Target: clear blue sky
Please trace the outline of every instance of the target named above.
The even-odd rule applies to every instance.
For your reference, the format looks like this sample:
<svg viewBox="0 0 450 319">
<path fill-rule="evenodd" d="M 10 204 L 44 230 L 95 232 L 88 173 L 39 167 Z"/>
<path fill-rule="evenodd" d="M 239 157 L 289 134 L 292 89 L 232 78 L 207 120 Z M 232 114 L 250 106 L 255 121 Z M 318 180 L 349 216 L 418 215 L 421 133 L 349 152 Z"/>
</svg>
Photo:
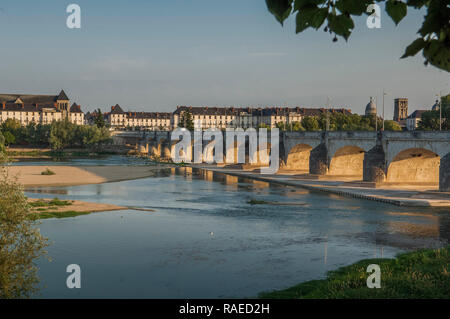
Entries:
<svg viewBox="0 0 450 319">
<path fill-rule="evenodd" d="M 364 17 L 356 20 L 356 29 L 347 44 L 343 39 L 334 44 L 330 35 L 322 31 L 308 31 L 296 36 L 293 17 L 282 28 L 267 10 L 264 0 L 132 0 L 128 1 L 80 0 L 67 1 L 55 0 L 30 1 L 18 0 L 3 0 L 0 4 L 0 93 L 55 93 L 63 87 L 71 99 L 82 105 L 85 111 L 100 107 L 105 111 L 118 102 L 125 109 L 152 111 L 173 111 L 177 105 L 244 106 L 288 105 L 292 106 L 319 107 L 325 105 L 328 95 L 333 106 L 349 106 L 354 112 L 361 113 L 371 96 L 378 96 L 378 104 L 381 113 L 382 88 L 386 88 L 386 118 L 392 118 L 394 97 L 409 97 L 411 111 L 431 107 L 437 93 L 450 93 L 450 74 L 423 64 L 423 56 L 400 60 L 405 47 L 416 38 L 416 33 L 422 22 L 424 12 L 411 10 L 406 18 L 397 28 L 383 10 L 381 29 L 367 29 Z M 79 31 L 66 28 L 66 6 L 71 3 L 78 3 L 82 10 L 82 27 Z"/>
</svg>

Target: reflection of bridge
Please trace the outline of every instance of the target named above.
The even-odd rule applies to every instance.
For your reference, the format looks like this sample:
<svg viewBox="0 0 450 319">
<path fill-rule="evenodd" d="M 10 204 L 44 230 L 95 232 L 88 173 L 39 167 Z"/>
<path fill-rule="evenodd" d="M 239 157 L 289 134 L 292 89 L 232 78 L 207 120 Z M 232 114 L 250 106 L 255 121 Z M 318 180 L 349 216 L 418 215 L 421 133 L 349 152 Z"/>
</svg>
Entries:
<svg viewBox="0 0 450 319">
<path fill-rule="evenodd" d="M 428 132 L 424 131 L 402 132 L 369 132 L 357 131 L 341 132 L 334 131 L 330 132 L 280 132 L 280 166 L 285 169 L 308 172 L 312 174 L 323 175 L 356 176 L 367 182 L 435 183 L 439 182 L 441 191 L 450 191 L 450 132 Z M 130 143 L 140 147 L 141 151 L 164 157 L 170 157 L 173 147 L 178 141 L 170 141 L 170 132 L 147 132 L 145 136 L 141 133 L 135 132 L 125 132 L 115 134 L 114 139 L 117 144 Z"/>
</svg>

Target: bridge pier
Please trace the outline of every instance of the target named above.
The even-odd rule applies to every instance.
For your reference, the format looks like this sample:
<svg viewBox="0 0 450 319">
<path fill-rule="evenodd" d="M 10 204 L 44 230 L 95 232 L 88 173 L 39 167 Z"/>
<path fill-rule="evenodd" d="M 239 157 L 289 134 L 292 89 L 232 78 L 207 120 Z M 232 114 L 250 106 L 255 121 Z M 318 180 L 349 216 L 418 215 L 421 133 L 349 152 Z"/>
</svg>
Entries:
<svg viewBox="0 0 450 319">
<path fill-rule="evenodd" d="M 447 155 L 442 158 L 441 159 L 440 164 L 439 185 L 439 190 L 442 192 L 450 192 L 450 153 L 447 154 Z"/>
<path fill-rule="evenodd" d="M 366 152 L 364 156 L 363 169 L 363 181 L 368 182 L 373 182 L 378 183 L 386 181 L 386 166 L 385 153 L 382 145 L 378 145 Z"/>
<path fill-rule="evenodd" d="M 315 148 L 311 150 L 310 157 L 310 162 L 309 166 L 310 174 L 321 175 L 326 175 L 328 172 L 328 151 L 327 147 L 325 143 L 321 143 L 320 145 Z"/>
</svg>

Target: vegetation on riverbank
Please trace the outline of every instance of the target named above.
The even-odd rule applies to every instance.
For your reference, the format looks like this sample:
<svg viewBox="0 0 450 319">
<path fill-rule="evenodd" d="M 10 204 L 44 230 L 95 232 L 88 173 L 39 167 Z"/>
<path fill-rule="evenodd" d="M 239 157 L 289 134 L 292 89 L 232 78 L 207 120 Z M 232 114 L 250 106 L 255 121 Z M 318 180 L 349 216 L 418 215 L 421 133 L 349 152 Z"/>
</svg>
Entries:
<svg viewBox="0 0 450 319">
<path fill-rule="evenodd" d="M 45 175 L 47 176 L 54 175 L 57 174 L 48 168 L 40 173 L 42 174 L 40 175 Z"/>
<path fill-rule="evenodd" d="M 54 199 L 50 200 L 40 200 L 34 201 L 29 203 L 30 206 L 34 208 L 46 208 L 58 206 L 67 206 L 72 205 L 72 202 L 68 201 L 61 200 L 56 197 Z"/>
<path fill-rule="evenodd" d="M 43 212 L 38 212 L 37 217 L 38 219 L 61 218 L 67 218 L 74 217 L 82 215 L 87 215 L 92 213 L 93 212 L 88 212 L 68 211 L 63 211 L 59 212 L 51 211 L 41 211 Z"/>
<path fill-rule="evenodd" d="M 252 199 L 247 202 L 247 203 L 251 205 L 261 205 L 268 204 L 270 203 L 262 200 L 260 200 Z"/>
<path fill-rule="evenodd" d="M 8 119 L 0 125 L 0 130 L 4 138 L 6 145 L 33 145 L 46 146 L 50 147 L 54 150 L 60 150 L 71 147 L 88 148 L 94 148 L 111 143 L 111 137 L 108 128 L 95 126 L 83 125 L 77 125 L 72 123 L 67 120 L 59 121 L 55 121 L 50 124 L 39 124 L 31 123 L 26 126 L 22 126 L 19 121 L 12 119 Z"/>
<path fill-rule="evenodd" d="M 73 217 L 77 216 L 82 215 L 90 214 L 91 212 L 66 211 L 60 211 L 60 207 L 67 207 L 73 204 L 71 201 L 62 200 L 55 198 L 51 200 L 44 200 L 30 201 L 29 205 L 31 208 L 31 212 L 34 219 L 60 218 Z"/>
<path fill-rule="evenodd" d="M 345 299 L 403 298 L 423 298 L 427 299 L 436 298 L 450 298 L 450 246 L 439 249 L 430 249 L 401 254 L 394 259 L 369 259 L 360 261 L 352 265 L 340 268 L 334 271 L 329 272 L 326 279 L 309 281 L 284 290 L 261 293 L 259 298 L 286 299 L 296 298 L 303 299 L 327 299 L 332 298 Z M 366 272 L 369 264 L 378 264 L 381 269 L 381 288 L 367 288 L 367 279 L 370 274 Z"/>
<path fill-rule="evenodd" d="M 36 263 L 37 260 L 46 254 L 45 249 L 48 244 L 47 240 L 40 234 L 38 226 L 40 224 L 34 220 L 29 218 L 31 213 L 31 208 L 23 192 L 22 186 L 18 184 L 15 178 L 8 175 L 8 171 L 4 165 L 8 160 L 3 151 L 2 143 L 3 139 L 0 138 L 0 176 L 0 285 L 0 299 L 11 298 L 28 298 L 38 290 L 39 278 L 37 274 L 38 270 Z"/>
</svg>

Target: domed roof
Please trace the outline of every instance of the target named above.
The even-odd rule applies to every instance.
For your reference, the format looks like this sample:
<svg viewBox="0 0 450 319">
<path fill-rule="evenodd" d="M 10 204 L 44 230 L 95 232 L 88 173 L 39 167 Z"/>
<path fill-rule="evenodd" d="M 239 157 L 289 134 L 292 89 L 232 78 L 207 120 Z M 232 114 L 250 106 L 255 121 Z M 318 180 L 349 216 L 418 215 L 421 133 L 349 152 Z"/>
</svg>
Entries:
<svg viewBox="0 0 450 319">
<path fill-rule="evenodd" d="M 365 111 L 365 115 L 367 116 L 376 115 L 377 111 L 377 108 L 375 103 L 374 102 L 372 97 L 370 97 L 370 101 L 367 105 Z"/>
<path fill-rule="evenodd" d="M 432 107 L 432 111 L 438 111 L 440 108 L 440 104 L 438 100 L 436 100 L 434 105 Z"/>
</svg>

